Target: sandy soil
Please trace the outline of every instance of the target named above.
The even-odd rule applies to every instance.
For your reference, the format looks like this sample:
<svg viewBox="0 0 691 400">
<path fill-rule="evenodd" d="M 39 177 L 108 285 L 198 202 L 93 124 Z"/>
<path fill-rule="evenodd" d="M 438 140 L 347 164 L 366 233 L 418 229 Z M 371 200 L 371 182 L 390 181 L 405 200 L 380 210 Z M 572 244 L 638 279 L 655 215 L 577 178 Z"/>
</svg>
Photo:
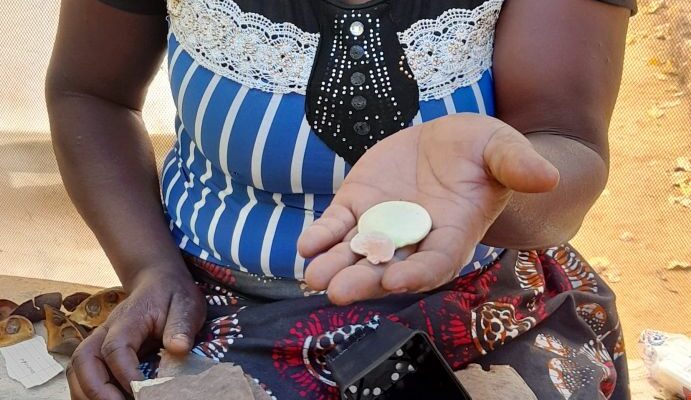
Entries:
<svg viewBox="0 0 691 400">
<path fill-rule="evenodd" d="M 663 63 L 669 59 L 664 49 L 667 44 L 662 38 L 667 30 L 668 10 L 663 8 L 654 14 L 646 14 L 643 9 L 631 22 L 624 77 L 617 107 L 611 126 L 611 172 L 607 190 L 592 210 L 573 244 L 592 261 L 598 261 L 593 257 L 606 257 L 610 263 L 603 275 L 612 275 L 611 284 L 618 296 L 618 303 L 630 350 L 635 345 L 637 336 L 646 327 L 691 335 L 691 306 L 689 295 L 691 288 L 691 271 L 666 271 L 668 264 L 674 261 L 691 263 L 691 209 L 669 203 L 667 199 L 678 191 L 672 186 L 671 175 L 678 157 L 691 157 L 691 117 L 688 93 L 682 93 L 675 77 L 663 73 L 669 68 Z"/>
</svg>

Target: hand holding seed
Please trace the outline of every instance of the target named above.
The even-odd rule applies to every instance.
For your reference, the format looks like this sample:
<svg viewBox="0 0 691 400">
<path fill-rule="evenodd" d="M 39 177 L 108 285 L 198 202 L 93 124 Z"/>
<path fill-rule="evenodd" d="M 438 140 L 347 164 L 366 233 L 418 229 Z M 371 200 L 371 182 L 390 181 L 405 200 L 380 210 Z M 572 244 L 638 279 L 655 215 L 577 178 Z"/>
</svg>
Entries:
<svg viewBox="0 0 691 400">
<path fill-rule="evenodd" d="M 559 172 L 533 149 L 529 141 L 519 132 L 500 121 L 490 117 L 464 114 L 444 118 L 409 128 L 387 138 L 369 150 L 352 168 L 332 202 L 319 219 L 301 235 L 297 248 L 303 257 L 313 258 L 306 271 L 305 281 L 314 290 L 327 290 L 330 301 L 340 305 L 385 296 L 392 293 L 429 291 L 451 281 L 469 259 L 491 225 L 504 209 L 514 191 L 537 193 L 550 191 L 558 184 Z"/>
</svg>

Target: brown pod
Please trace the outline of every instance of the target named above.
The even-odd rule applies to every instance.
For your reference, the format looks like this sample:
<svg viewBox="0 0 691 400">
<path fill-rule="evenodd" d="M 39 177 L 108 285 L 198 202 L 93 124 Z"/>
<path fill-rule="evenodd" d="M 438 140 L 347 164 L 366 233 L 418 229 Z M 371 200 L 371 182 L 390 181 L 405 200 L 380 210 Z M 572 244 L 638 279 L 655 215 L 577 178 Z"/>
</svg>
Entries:
<svg viewBox="0 0 691 400">
<path fill-rule="evenodd" d="M 48 351 L 69 356 L 71 356 L 74 351 L 87 335 L 85 330 L 75 323 L 69 320 L 65 314 L 49 305 L 45 305 L 45 312 L 46 316 L 45 323 L 48 335 L 47 342 L 47 347 Z"/>
<path fill-rule="evenodd" d="M 62 294 L 58 292 L 54 292 L 52 293 L 48 293 L 39 295 L 34 298 L 34 305 L 39 309 L 43 311 L 45 305 L 49 305 L 54 308 L 58 310 L 61 308 L 62 300 Z M 45 318 L 45 311 L 42 316 Z"/>
<path fill-rule="evenodd" d="M 34 334 L 33 326 L 30 320 L 22 316 L 17 315 L 13 315 L 8 318 L 0 322 L 0 347 L 10 346 L 32 338 Z"/>
<path fill-rule="evenodd" d="M 0 299 L 0 321 L 1 321 L 9 317 L 12 313 L 18 306 L 17 304 L 9 300 L 5 299 Z"/>
<path fill-rule="evenodd" d="M 77 306 L 73 313 L 68 317 L 74 322 L 89 328 L 94 328 L 100 325 L 105 321 L 116 306 L 126 298 L 126 292 L 120 287 L 116 288 L 105 289 L 90 296 Z"/>
<path fill-rule="evenodd" d="M 66 297 L 65 297 L 62 303 L 64 308 L 69 312 L 73 312 L 79 304 L 88 298 L 92 294 L 84 292 L 78 292 Z"/>
<path fill-rule="evenodd" d="M 62 297 L 61 293 L 55 292 L 40 295 L 19 305 L 12 313 L 12 315 L 19 315 L 24 317 L 35 323 L 45 319 L 45 315 L 42 307 L 47 304 L 52 306 L 57 309 L 61 308 Z"/>
<path fill-rule="evenodd" d="M 28 300 L 17 307 L 12 313 L 12 315 L 25 317 L 32 322 L 37 322 L 41 321 L 44 317 L 42 310 L 35 307 L 33 300 Z"/>
</svg>

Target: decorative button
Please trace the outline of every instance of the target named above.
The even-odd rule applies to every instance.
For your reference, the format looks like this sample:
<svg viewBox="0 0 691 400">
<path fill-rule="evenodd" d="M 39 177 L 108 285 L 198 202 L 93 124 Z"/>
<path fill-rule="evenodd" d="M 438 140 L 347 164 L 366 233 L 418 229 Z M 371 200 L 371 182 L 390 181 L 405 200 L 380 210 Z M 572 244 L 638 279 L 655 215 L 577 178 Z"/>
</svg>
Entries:
<svg viewBox="0 0 691 400">
<path fill-rule="evenodd" d="M 351 47 L 350 51 L 350 55 L 352 59 L 358 60 L 362 58 L 365 53 L 364 48 L 358 45 L 355 45 Z"/>
<path fill-rule="evenodd" d="M 350 33 L 354 36 L 359 36 L 363 34 L 364 32 L 364 27 L 363 23 L 359 21 L 354 21 L 350 26 Z"/>
<path fill-rule="evenodd" d="M 367 105 L 367 99 L 362 96 L 356 96 L 352 98 L 351 103 L 352 107 L 357 110 L 363 110 Z"/>
<path fill-rule="evenodd" d="M 369 134 L 370 130 L 370 125 L 366 122 L 358 122 L 356 123 L 355 123 L 353 128 L 356 134 L 360 135 L 361 136 L 365 136 Z"/>
<path fill-rule="evenodd" d="M 351 83 L 355 86 L 360 86 L 364 84 L 366 80 L 366 76 L 362 73 L 358 72 L 355 72 L 351 77 Z"/>
</svg>

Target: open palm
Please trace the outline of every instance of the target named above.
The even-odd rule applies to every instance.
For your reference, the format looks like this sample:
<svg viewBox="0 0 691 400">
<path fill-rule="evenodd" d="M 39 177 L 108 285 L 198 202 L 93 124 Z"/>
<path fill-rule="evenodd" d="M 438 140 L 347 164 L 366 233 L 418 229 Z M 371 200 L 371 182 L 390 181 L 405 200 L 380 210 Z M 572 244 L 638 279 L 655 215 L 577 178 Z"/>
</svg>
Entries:
<svg viewBox="0 0 691 400">
<path fill-rule="evenodd" d="M 330 205 L 321 217 L 302 234 L 297 246 L 304 257 L 314 257 L 307 270 L 306 283 L 315 290 L 327 289 L 329 297 L 335 304 L 348 304 L 356 301 L 381 297 L 389 293 L 429 291 L 452 280 L 473 254 L 475 247 L 507 204 L 513 191 L 536 193 L 550 191 L 558 184 L 559 172 L 535 151 L 528 140 L 519 132 L 495 118 L 464 114 L 443 118 L 407 129 L 385 139 L 368 151 L 353 167 Z M 391 200 L 403 200 L 418 203 L 428 211 L 432 218 L 432 230 L 420 244 L 399 250 L 389 263 L 374 265 L 351 251 L 349 241 L 357 231 L 357 220 L 365 211 L 376 204 Z"/>
</svg>

